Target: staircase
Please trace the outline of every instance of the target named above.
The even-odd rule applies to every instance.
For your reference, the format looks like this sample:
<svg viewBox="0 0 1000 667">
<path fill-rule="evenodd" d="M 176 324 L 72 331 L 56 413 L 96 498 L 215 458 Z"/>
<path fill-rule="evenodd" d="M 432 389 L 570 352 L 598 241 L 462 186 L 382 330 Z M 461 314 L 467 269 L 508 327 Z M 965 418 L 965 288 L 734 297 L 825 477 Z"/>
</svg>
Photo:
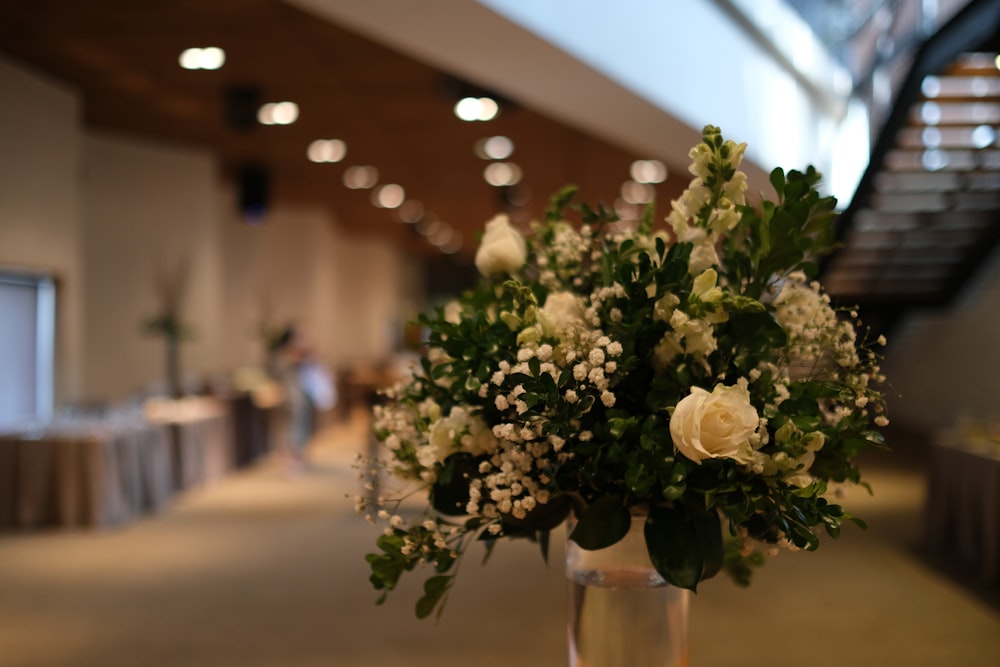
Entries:
<svg viewBox="0 0 1000 667">
<path fill-rule="evenodd" d="M 887 329 L 902 312 L 913 307 L 943 307 L 961 295 L 1000 241 L 1000 60 L 1000 0 L 974 0 L 919 46 L 875 144 L 868 167 L 852 201 L 840 218 L 839 239 L 844 246 L 821 266 L 821 282 L 840 304 L 856 304 L 879 329 Z"/>
</svg>

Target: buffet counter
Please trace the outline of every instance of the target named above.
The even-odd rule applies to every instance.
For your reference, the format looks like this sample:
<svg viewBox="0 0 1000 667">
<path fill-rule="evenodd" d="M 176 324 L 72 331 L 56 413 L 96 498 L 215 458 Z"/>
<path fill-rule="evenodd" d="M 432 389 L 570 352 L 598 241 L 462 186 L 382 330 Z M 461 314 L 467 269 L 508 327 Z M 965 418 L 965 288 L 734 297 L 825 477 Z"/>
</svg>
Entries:
<svg viewBox="0 0 1000 667">
<path fill-rule="evenodd" d="M 1000 584 L 1000 443 L 943 435 L 932 445 L 929 476 L 926 535 L 929 547 L 940 554 L 960 560 L 965 566 L 973 568 L 984 585 L 993 586 Z"/>
</svg>

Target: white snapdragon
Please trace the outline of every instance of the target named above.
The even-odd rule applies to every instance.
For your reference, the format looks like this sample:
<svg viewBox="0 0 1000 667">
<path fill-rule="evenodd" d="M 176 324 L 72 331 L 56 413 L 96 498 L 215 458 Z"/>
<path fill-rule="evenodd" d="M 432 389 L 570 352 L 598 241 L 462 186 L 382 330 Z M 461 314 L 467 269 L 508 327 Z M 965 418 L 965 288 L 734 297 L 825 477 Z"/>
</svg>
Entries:
<svg viewBox="0 0 1000 667">
<path fill-rule="evenodd" d="M 696 276 L 692 288 L 692 294 L 705 303 L 715 303 L 721 300 L 723 296 L 722 290 L 717 286 L 718 274 L 714 269 L 708 268 Z"/>
<path fill-rule="evenodd" d="M 712 267 L 720 264 L 720 260 L 718 256 L 713 239 L 707 239 L 696 244 L 692 250 L 689 260 L 689 273 L 693 275 L 699 274 Z"/>
<path fill-rule="evenodd" d="M 508 215 L 500 214 L 487 222 L 482 240 L 475 257 L 475 265 L 482 275 L 486 277 L 494 277 L 506 274 L 512 274 L 519 270 L 525 263 L 527 255 L 527 249 L 525 240 L 522 234 L 511 225 Z"/>
<path fill-rule="evenodd" d="M 678 341 L 682 341 L 684 351 L 688 354 L 698 357 L 704 357 L 717 349 L 717 343 L 711 323 L 703 319 L 690 318 L 684 311 L 677 309 L 671 318 L 670 324 L 676 334 Z"/>
</svg>

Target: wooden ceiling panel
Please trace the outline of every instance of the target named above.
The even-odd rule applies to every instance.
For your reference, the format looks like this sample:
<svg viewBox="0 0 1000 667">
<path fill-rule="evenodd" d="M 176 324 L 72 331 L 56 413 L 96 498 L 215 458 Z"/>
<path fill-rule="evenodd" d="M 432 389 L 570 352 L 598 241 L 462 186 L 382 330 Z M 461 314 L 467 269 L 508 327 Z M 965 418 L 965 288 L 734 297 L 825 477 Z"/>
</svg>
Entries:
<svg viewBox="0 0 1000 667">
<path fill-rule="evenodd" d="M 455 80 L 447 73 L 425 65 L 277 0 L 87 0 L 5 0 L 0 28 L 0 50 L 79 89 L 87 126 L 213 151 L 229 178 L 244 164 L 259 164 L 270 173 L 274 200 L 305 201 L 328 206 L 339 225 L 352 232 L 382 235 L 428 257 L 439 252 L 388 211 L 371 205 L 369 192 L 346 189 L 341 182 L 344 170 L 352 164 L 371 164 L 379 170 L 381 182 L 399 183 L 432 214 L 453 225 L 467 241 L 462 255 L 468 260 L 481 225 L 501 207 L 509 208 L 518 221 L 539 216 L 552 193 L 568 183 L 579 184 L 587 200 L 613 204 L 632 160 L 641 158 L 515 103 L 505 106 L 496 120 L 488 123 L 464 123 L 453 116 Z M 474 154 L 475 141 L 493 134 L 506 134 L 516 143 L 512 159 L 523 169 L 516 207 L 482 179 L 486 163 Z M 300 119 L 292 125 L 236 127 L 226 117 L 233 110 L 226 97 L 233 90 L 246 91 L 259 102 L 291 100 L 300 105 Z M 227 51 L 226 65 L 218 71 L 185 71 L 177 65 L 180 51 L 191 46 L 219 46 Z M 340 138 L 348 144 L 346 160 L 338 164 L 312 164 L 305 159 L 308 143 L 317 138 Z M 665 203 L 686 185 L 685 165 L 667 165 L 674 176 L 658 189 L 658 198 Z"/>
</svg>

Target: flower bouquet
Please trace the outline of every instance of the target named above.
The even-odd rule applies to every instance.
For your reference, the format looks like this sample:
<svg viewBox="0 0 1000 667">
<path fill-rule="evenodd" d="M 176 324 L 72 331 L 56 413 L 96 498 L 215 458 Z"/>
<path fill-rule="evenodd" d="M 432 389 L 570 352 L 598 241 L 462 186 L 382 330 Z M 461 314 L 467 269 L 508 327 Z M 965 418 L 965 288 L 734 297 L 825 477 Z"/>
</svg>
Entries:
<svg viewBox="0 0 1000 667">
<path fill-rule="evenodd" d="M 573 189 L 556 194 L 543 219 L 525 236 L 502 215 L 488 222 L 475 262 L 484 277 L 479 286 L 421 319 L 429 335 L 424 355 L 411 378 L 386 392 L 385 401 L 375 408 L 374 430 L 388 457 L 366 468 L 373 475 L 389 474 L 427 495 L 427 507 L 416 515 L 402 506 L 402 496 L 355 499 L 360 513 L 386 526 L 369 561 L 373 586 L 387 595 L 404 573 L 424 563 L 433 569 L 415 609 L 421 618 L 440 608 L 464 553 L 476 541 L 489 552 L 504 538 L 535 540 L 546 555 L 551 531 L 573 516 L 570 539 L 585 550 L 603 549 L 623 539 L 637 510 L 644 518 L 643 536 L 650 560 L 665 581 L 690 591 L 723 569 L 744 585 L 765 554 L 781 549 L 816 549 L 819 526 L 836 538 L 845 519 L 863 524 L 825 496 L 833 483 L 860 483 L 855 455 L 882 440 L 876 427 L 886 425 L 876 342 L 858 339 L 857 314 L 835 310 L 817 282 L 815 259 L 832 250 L 835 200 L 817 193 L 818 172 L 773 170 L 770 180 L 778 196 L 753 207 L 746 202 L 747 181 L 739 168 L 745 145 L 726 140 L 710 125 L 691 152 L 693 180 L 658 227 L 651 208 L 636 225 L 624 225 L 608 210 L 572 204 Z"/>
</svg>

